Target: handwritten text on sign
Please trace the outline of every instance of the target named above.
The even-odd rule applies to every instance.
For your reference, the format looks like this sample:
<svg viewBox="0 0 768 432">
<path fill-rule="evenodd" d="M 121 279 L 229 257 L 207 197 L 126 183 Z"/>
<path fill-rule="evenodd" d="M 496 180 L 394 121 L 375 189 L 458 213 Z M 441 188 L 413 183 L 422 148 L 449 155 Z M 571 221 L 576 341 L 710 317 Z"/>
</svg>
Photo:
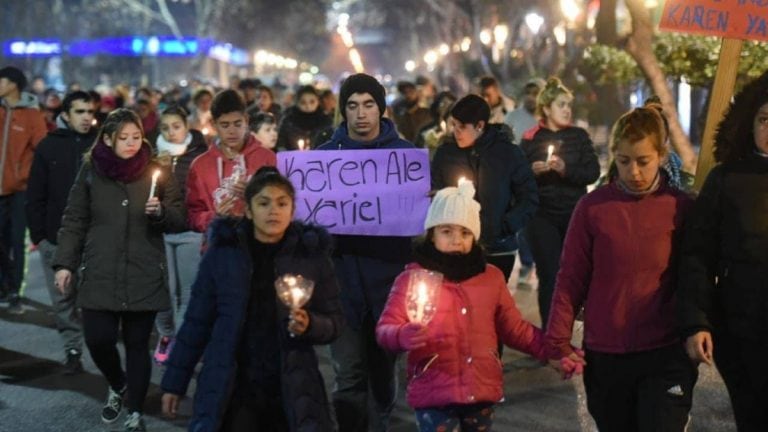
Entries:
<svg viewBox="0 0 768 432">
<path fill-rule="evenodd" d="M 278 168 L 292 183 L 296 189 L 296 219 L 325 226 L 331 233 L 382 236 L 412 236 L 422 234 L 424 221 L 430 201 L 428 195 L 430 184 L 428 153 L 423 149 L 400 149 L 390 150 L 293 151 L 277 153 Z"/>
<path fill-rule="evenodd" d="M 687 33 L 693 33 L 749 40 L 768 40 L 768 0 L 666 0 L 659 28 L 666 30 Z"/>
</svg>

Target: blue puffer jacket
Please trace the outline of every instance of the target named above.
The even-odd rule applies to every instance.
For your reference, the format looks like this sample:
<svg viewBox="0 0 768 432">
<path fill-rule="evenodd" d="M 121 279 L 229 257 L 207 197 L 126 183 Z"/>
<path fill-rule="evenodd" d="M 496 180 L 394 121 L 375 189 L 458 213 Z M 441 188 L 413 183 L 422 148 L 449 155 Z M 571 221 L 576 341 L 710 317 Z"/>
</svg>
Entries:
<svg viewBox="0 0 768 432">
<path fill-rule="evenodd" d="M 253 236 L 252 226 L 249 220 L 215 219 L 209 230 L 209 248 L 202 259 L 183 325 L 179 331 L 162 383 L 164 392 L 184 395 L 199 359 L 203 355 L 203 367 L 198 377 L 193 416 L 188 431 L 217 431 L 220 427 L 236 382 L 238 345 L 244 328 L 251 287 L 252 260 L 248 247 L 249 237 Z M 293 222 L 285 235 L 284 245 L 275 258 L 275 274 L 296 273 L 315 281 L 314 295 L 305 307 L 310 316 L 310 325 L 304 335 L 292 339 L 287 332 L 288 309 L 280 303 L 277 307 L 280 333 L 278 337 L 281 356 L 281 391 L 284 411 L 292 431 L 333 431 L 323 379 L 318 370 L 313 344 L 327 344 L 339 335 L 343 322 L 338 288 L 330 256 L 331 238 L 324 229 Z"/>
</svg>

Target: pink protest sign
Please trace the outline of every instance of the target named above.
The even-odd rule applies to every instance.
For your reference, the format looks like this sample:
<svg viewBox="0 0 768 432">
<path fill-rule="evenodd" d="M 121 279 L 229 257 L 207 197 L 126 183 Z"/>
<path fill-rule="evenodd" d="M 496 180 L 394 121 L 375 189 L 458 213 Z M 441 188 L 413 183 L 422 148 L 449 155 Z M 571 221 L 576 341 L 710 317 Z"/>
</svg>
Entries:
<svg viewBox="0 0 768 432">
<path fill-rule="evenodd" d="M 661 29 L 671 31 L 725 37 L 748 40 L 759 40 L 768 41 L 768 0 L 666 0 L 660 24 Z"/>
<path fill-rule="evenodd" d="M 297 190 L 295 219 L 324 226 L 333 234 L 344 234 L 382 236 L 413 236 L 423 234 L 423 225 L 429 205 L 430 178 L 428 152 L 424 149 L 305 151 L 281 152 L 277 154 L 278 168 L 292 183 Z"/>
</svg>

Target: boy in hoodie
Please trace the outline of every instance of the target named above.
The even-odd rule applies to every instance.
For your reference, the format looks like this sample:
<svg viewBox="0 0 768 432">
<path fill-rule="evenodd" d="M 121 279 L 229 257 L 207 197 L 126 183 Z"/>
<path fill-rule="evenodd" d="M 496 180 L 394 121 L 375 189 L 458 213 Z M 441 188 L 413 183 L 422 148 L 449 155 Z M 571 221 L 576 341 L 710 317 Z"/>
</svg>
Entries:
<svg viewBox="0 0 768 432">
<path fill-rule="evenodd" d="M 195 231 L 205 233 L 210 222 L 217 215 L 237 217 L 243 216 L 244 208 L 243 193 L 249 177 L 264 165 L 276 166 L 276 154 L 262 146 L 250 132 L 244 99 L 234 90 L 224 90 L 215 95 L 211 108 L 212 119 L 217 132 L 217 139 L 209 149 L 192 162 L 187 179 L 187 190 L 186 201 L 190 228 Z"/>
<path fill-rule="evenodd" d="M 39 110 L 37 98 L 31 94 L 22 92 L 28 83 L 23 71 L 11 66 L 0 69 L 0 245 L 1 250 L 0 270 L 2 281 L 0 285 L 0 297 L 7 298 L 9 313 L 20 314 L 24 312 L 19 296 L 25 263 L 24 241 L 26 226 L 24 205 L 27 182 L 35 148 L 47 132 L 44 116 Z"/>
<path fill-rule="evenodd" d="M 75 304 L 75 292 L 71 291 L 65 296 L 56 288 L 52 263 L 57 247 L 57 235 L 70 190 L 81 167 L 84 153 L 92 146 L 96 136 L 96 131 L 93 127 L 95 108 L 91 95 L 83 91 L 76 91 L 66 96 L 62 104 L 63 110 L 56 121 L 58 127 L 44 138 L 37 147 L 31 169 L 27 192 L 26 211 L 32 243 L 37 245 L 41 255 L 42 266 L 55 315 L 56 324 L 63 341 L 66 358 L 65 367 L 65 374 L 75 374 L 83 371 L 80 359 L 82 351 L 82 326 Z"/>
<path fill-rule="evenodd" d="M 410 260 L 410 237 L 383 236 L 336 235 L 335 267 L 341 290 L 341 299 L 347 325 L 337 340 L 330 345 L 336 377 L 333 400 L 340 432 L 368 430 L 367 408 L 369 387 L 378 416 L 372 421 L 371 430 L 384 432 L 396 397 L 395 356 L 378 346 L 375 339 L 375 328 L 396 277 Z M 394 123 L 382 117 L 385 111 L 385 89 L 376 79 L 361 73 L 349 76 L 340 87 L 339 106 L 344 120 L 334 133 L 331 140 L 320 146 L 317 150 L 354 150 L 414 148 L 413 144 L 399 138 Z"/>
</svg>

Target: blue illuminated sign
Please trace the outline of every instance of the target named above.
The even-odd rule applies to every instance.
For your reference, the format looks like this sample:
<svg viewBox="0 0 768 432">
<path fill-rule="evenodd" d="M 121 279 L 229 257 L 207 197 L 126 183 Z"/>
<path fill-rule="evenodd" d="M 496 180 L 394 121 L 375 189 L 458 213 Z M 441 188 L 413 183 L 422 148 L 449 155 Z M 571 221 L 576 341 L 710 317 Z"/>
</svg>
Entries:
<svg viewBox="0 0 768 432">
<path fill-rule="evenodd" d="M 60 55 L 62 51 L 62 45 L 60 41 L 53 39 L 48 39 L 44 40 L 32 40 L 28 41 L 18 40 L 11 40 L 3 43 L 3 51 L 6 56 L 45 56 Z"/>
<path fill-rule="evenodd" d="M 194 37 L 154 36 L 149 37 L 139 36 L 105 38 L 89 40 L 76 40 L 64 45 L 59 40 L 37 40 L 31 41 L 13 40 L 3 43 L 5 56 L 27 56 L 31 55 L 48 56 L 66 54 L 77 57 L 102 55 L 117 56 L 185 57 L 193 56 L 203 53 L 212 58 L 237 65 L 244 65 L 249 63 L 249 54 L 244 50 L 234 47 L 230 44 L 218 43 L 212 39 L 206 38 L 199 39 Z"/>
</svg>

